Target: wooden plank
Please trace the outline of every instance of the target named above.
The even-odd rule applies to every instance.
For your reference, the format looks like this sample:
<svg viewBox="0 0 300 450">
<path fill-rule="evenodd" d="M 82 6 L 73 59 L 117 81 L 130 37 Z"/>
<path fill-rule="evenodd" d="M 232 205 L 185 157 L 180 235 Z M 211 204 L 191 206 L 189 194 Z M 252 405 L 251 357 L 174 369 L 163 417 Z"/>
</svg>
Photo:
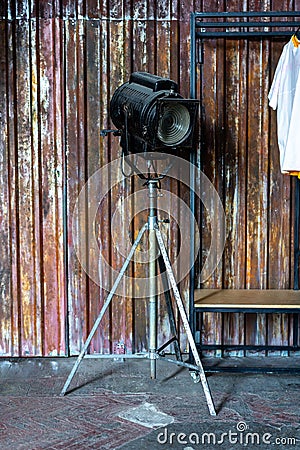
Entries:
<svg viewBox="0 0 300 450">
<path fill-rule="evenodd" d="M 220 290 L 200 289 L 195 291 L 195 307 L 198 308 L 210 307 L 235 308 L 239 309 L 248 308 L 263 308 L 270 309 L 274 308 L 285 309 L 294 309 L 300 307 L 300 295 L 298 291 L 290 290 L 282 290 L 268 289 L 264 290 L 256 289 L 224 289 Z"/>
</svg>

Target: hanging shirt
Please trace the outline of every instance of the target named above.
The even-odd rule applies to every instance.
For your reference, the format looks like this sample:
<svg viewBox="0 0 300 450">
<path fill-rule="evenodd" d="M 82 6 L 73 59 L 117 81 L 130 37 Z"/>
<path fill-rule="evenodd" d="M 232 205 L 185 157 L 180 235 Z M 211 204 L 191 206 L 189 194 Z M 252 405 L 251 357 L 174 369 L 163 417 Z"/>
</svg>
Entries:
<svg viewBox="0 0 300 450">
<path fill-rule="evenodd" d="M 281 172 L 299 176 L 300 172 L 300 48 L 298 39 L 294 35 L 289 42 L 284 47 L 278 63 L 268 97 L 270 107 L 277 111 L 277 132 L 280 155 L 280 160 Z"/>
</svg>

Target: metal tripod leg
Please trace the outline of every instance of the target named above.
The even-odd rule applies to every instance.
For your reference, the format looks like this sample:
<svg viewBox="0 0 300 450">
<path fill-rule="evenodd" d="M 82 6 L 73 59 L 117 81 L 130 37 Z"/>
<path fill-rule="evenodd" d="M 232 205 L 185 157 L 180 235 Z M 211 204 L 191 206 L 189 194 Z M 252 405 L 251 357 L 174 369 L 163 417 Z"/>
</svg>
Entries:
<svg viewBox="0 0 300 450">
<path fill-rule="evenodd" d="M 158 243 L 166 268 L 167 273 L 174 295 L 179 311 L 187 336 L 191 350 L 195 360 L 195 362 L 199 369 L 200 378 L 206 399 L 210 415 L 215 416 L 216 413 L 211 395 L 204 370 L 199 356 L 193 336 L 184 307 L 177 285 L 172 269 L 171 265 L 164 243 L 161 232 L 158 227 L 155 227 L 156 236 Z"/>
<path fill-rule="evenodd" d="M 173 337 L 172 340 L 174 347 L 175 352 L 177 361 L 182 361 L 182 357 L 178 340 L 177 331 L 175 321 L 175 317 L 173 309 L 172 304 L 171 298 L 169 290 L 169 284 L 167 278 L 164 277 L 165 267 L 164 261 L 161 254 L 158 259 L 159 266 L 161 275 L 164 292 L 165 300 L 167 308 L 169 319 L 171 333 Z M 164 346 L 157 350 L 158 353 L 170 343 L 166 343 Z"/>
<path fill-rule="evenodd" d="M 110 292 L 103 306 L 83 347 L 70 373 L 60 394 L 60 396 L 64 396 L 78 368 L 85 354 L 96 331 L 111 301 L 122 278 L 127 268 L 138 245 L 144 233 L 148 228 L 147 222 L 141 229 L 136 239 L 133 244 L 129 253 Z"/>
</svg>

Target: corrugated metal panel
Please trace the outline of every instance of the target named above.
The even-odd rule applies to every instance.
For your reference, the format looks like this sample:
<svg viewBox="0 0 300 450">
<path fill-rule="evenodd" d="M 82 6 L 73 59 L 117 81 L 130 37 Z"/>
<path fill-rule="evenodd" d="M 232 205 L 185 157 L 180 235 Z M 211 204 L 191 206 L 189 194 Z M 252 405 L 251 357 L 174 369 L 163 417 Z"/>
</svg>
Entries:
<svg viewBox="0 0 300 450">
<path fill-rule="evenodd" d="M 63 210 L 62 203 L 63 169 L 62 76 L 61 45 L 62 22 L 55 20 L 44 20 L 39 22 L 23 18 L 13 21 L 1 21 L 1 37 L 2 41 L 1 52 L 3 68 L 1 82 L 3 93 L 1 97 L 1 107 L 2 155 L 5 159 L 2 168 L 3 181 L 1 185 L 3 201 L 1 205 L 3 237 L 1 241 L 6 249 L 6 257 L 1 260 L 4 276 L 1 281 L 3 295 L 1 305 L 4 310 L 5 322 L 1 321 L 3 341 L 1 345 L 1 353 L 5 355 L 22 355 L 65 354 L 64 318 L 65 314 L 65 300 L 64 289 L 65 283 L 62 245 L 63 237 Z"/>
<path fill-rule="evenodd" d="M 112 92 L 136 70 L 147 70 L 179 81 L 181 94 L 189 96 L 189 12 L 206 10 L 285 9 L 300 7 L 299 1 L 204 2 L 140 1 L 59 0 L 51 1 L 8 0 L 0 4 L 0 30 L 2 42 L 0 60 L 2 77 L 0 85 L 0 143 L 1 253 L 0 354 L 5 355 L 77 354 L 108 293 L 87 277 L 76 257 L 71 229 L 73 210 L 78 195 L 85 182 L 96 170 L 121 155 L 117 138 L 100 138 L 100 129 L 109 127 L 108 107 Z M 205 171 L 218 189 L 226 204 L 228 234 L 224 261 L 205 287 L 289 287 L 291 274 L 292 217 L 290 207 L 291 181 L 279 174 L 278 155 L 273 150 L 276 138 L 273 132 L 268 136 L 268 128 L 274 128 L 274 117 L 269 117 L 266 95 L 270 82 L 269 63 L 274 66 L 280 51 L 276 45 L 230 41 L 225 46 L 213 41 L 205 52 L 205 75 L 203 89 L 206 118 L 204 133 L 208 153 L 201 155 Z M 123 341 L 129 350 L 142 350 L 148 346 L 148 310 L 146 301 L 127 298 L 134 286 L 123 284 L 123 294 L 114 300 L 91 346 L 91 352 L 112 352 L 116 342 Z M 97 232 L 101 242 L 102 255 L 118 271 L 124 262 L 118 251 L 118 238 L 128 232 L 120 215 L 112 229 L 111 218 L 120 200 L 140 189 L 140 184 L 135 179 L 115 186 L 101 204 Z M 208 339 L 225 339 L 235 342 L 243 342 L 243 318 L 238 315 L 225 316 L 205 314 Z M 268 323 L 268 331 L 275 344 L 287 339 L 287 318 L 274 316 Z M 250 316 L 247 320 L 249 341 L 264 342 L 263 327 L 267 323 L 264 315 L 258 321 Z M 173 223 L 163 231 L 173 258 L 177 253 L 178 229 Z M 163 298 L 159 315 L 159 343 L 170 334 Z M 123 207 L 123 217 L 133 217 L 132 236 L 147 218 L 144 212 L 134 218 L 134 204 L 131 209 Z M 164 187 L 188 202 L 188 190 L 166 180 Z M 210 243 L 205 220 L 202 224 L 204 254 Z M 188 305 L 188 278 L 181 283 L 183 297 Z M 132 275 L 141 275 L 143 268 L 135 262 L 130 269 Z M 108 277 L 107 269 L 101 268 L 101 277 Z M 185 335 L 181 332 L 182 348 L 186 347 Z M 253 97 L 260 99 L 258 108 L 251 101 Z"/>
<path fill-rule="evenodd" d="M 5 75 L 3 85 L 1 130 L 4 150 L 2 156 L 1 175 L 3 179 L 1 195 L 5 206 L 2 215 L 3 268 L 2 315 L 6 319 L 2 321 L 1 354 L 6 355 L 74 354 L 78 352 L 106 297 L 107 293 L 86 276 L 75 255 L 71 229 L 73 209 L 78 195 L 85 182 L 97 169 L 120 155 L 118 139 L 100 139 L 100 129 L 108 127 L 108 106 L 112 93 L 122 82 L 126 81 L 133 70 L 146 70 L 177 79 L 179 71 L 178 63 L 180 50 L 188 51 L 186 44 L 179 45 L 181 32 L 189 36 L 189 16 L 187 11 L 183 23 L 178 27 L 178 3 L 164 1 L 156 9 L 153 2 L 70 2 L 66 1 L 38 2 L 24 0 L 19 2 L 7 2 L 1 11 L 3 40 L 6 44 L 1 61 Z M 146 301 L 125 298 L 133 286 L 123 285 L 124 296 L 115 299 L 92 343 L 91 351 L 111 352 L 115 343 L 123 341 L 129 351 L 147 348 L 148 307 Z M 119 236 L 125 234 L 123 215 L 134 215 L 134 210 L 123 210 L 118 223 L 111 229 L 111 218 L 120 200 L 141 186 L 135 181 L 116 186 L 102 204 L 99 216 L 98 234 L 101 239 L 103 255 L 117 271 L 124 264 L 116 246 Z M 159 340 L 169 334 L 165 308 L 162 304 L 159 322 L 161 326 Z M 146 214 L 142 214 L 133 220 L 136 230 L 146 219 Z M 175 241 L 176 228 L 165 232 L 170 242 Z M 131 269 L 133 275 L 143 271 L 136 263 Z M 188 94 L 189 88 L 187 84 L 182 87 L 183 94 Z M 182 290 L 186 297 L 188 286 L 187 280 Z M 109 273 L 102 272 L 102 277 L 108 277 Z M 176 255 L 176 244 L 171 252 Z M 8 178 L 7 167 L 12 172 Z M 174 182 L 175 193 L 179 189 Z"/>
</svg>

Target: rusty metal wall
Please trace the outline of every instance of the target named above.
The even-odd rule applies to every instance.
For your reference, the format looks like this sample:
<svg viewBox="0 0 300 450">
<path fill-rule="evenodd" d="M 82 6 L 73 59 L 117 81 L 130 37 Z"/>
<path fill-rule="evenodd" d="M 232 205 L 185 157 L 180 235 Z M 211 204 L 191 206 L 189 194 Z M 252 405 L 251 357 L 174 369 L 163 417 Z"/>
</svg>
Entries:
<svg viewBox="0 0 300 450">
<path fill-rule="evenodd" d="M 72 232 L 72 215 L 77 196 L 88 178 L 99 168 L 120 155 L 118 139 L 100 137 L 101 128 L 108 128 L 108 106 L 112 93 L 135 70 L 145 70 L 178 80 L 180 71 L 188 74 L 189 58 L 189 11 L 170 1 L 160 3 L 139 1 L 118 2 L 74 1 L 8 1 L 0 5 L 1 29 L 1 170 L 1 295 L 0 312 L 1 320 L 0 355 L 60 355 L 77 353 L 100 310 L 107 293 L 87 277 L 75 254 Z M 123 285 L 124 295 L 115 299 L 91 345 L 91 352 L 112 352 L 116 344 L 124 342 L 128 351 L 148 348 L 148 310 L 146 301 L 127 298 L 133 286 Z M 111 218 L 119 201 L 134 190 L 132 183 L 126 182 L 111 189 L 111 194 L 102 202 L 98 225 L 98 234 L 102 244 L 101 252 L 117 271 L 124 262 L 115 244 L 120 234 L 125 233 L 122 217 L 111 230 Z M 159 342 L 170 333 L 163 304 L 159 316 L 160 333 Z M 183 95 L 188 95 L 189 87 L 186 76 L 180 88 Z M 164 233 L 169 242 L 175 241 L 176 229 Z M 134 220 L 135 228 L 139 227 L 145 218 L 141 215 Z M 187 297 L 188 279 L 182 282 L 182 293 Z M 141 270 L 137 264 L 130 268 L 134 276 Z M 171 253 L 176 254 L 175 242 Z M 184 335 L 181 344 L 186 347 Z M 178 192 L 175 182 L 173 191 Z"/>
<path fill-rule="evenodd" d="M 0 354 L 5 355 L 16 355 L 65 354 L 65 314 L 66 306 L 63 243 L 63 208 L 64 132 L 62 87 L 63 83 L 62 58 L 63 43 L 62 36 L 62 23 L 57 20 L 30 20 L 25 4 L 19 4 L 20 8 L 16 13 L 18 20 L 10 20 L 12 12 L 2 10 L 1 31 L 1 206 L 1 334 Z"/>
<path fill-rule="evenodd" d="M 96 170 L 120 155 L 117 138 L 100 138 L 100 129 L 109 127 L 108 107 L 112 92 L 136 70 L 145 70 L 178 80 L 181 94 L 189 96 L 190 11 L 208 10 L 240 10 L 289 9 L 300 7 L 299 1 L 198 1 L 185 3 L 177 1 L 156 1 L 44 0 L 6 0 L 0 4 L 0 60 L 1 70 L 0 91 L 0 194 L 1 198 L 0 221 L 1 250 L 0 261 L 1 286 L 0 291 L 0 355 L 14 356 L 33 355 L 60 355 L 77 354 L 104 301 L 106 293 L 87 277 L 76 258 L 71 227 L 73 210 L 78 195 L 85 182 Z M 215 143 L 203 160 L 205 171 L 220 191 L 226 206 L 228 234 L 224 261 L 206 287 L 289 287 L 291 278 L 292 242 L 291 182 L 279 173 L 274 134 L 268 137 L 269 119 L 265 120 L 270 75 L 265 76 L 270 59 L 274 66 L 279 49 L 265 48 L 258 43 L 230 42 L 227 49 L 228 61 L 224 64 L 225 52 L 216 42 L 208 53 L 205 74 L 206 136 Z M 133 286 L 124 286 L 124 295 L 115 299 L 92 343 L 91 352 L 113 352 L 116 344 L 123 341 L 129 351 L 147 349 L 148 310 L 146 301 L 127 298 Z M 97 231 L 103 244 L 102 253 L 115 269 L 119 269 L 123 262 L 114 243 L 125 230 L 122 219 L 111 230 L 111 217 L 119 201 L 139 187 L 127 182 L 113 188 L 110 195 L 102 202 Z M 275 343 L 288 339 L 287 317 L 274 317 L 268 327 Z M 239 343 L 243 325 L 238 315 L 227 319 L 226 337 Z M 169 335 L 166 310 L 162 303 L 158 318 L 160 343 Z M 206 315 L 207 334 L 220 333 L 222 316 Z M 260 342 L 265 319 L 248 318 L 253 325 L 250 338 Z M 173 227 L 164 233 L 170 244 L 172 256 L 177 252 L 177 230 Z M 223 74 L 222 88 L 215 90 L 211 82 L 217 72 Z M 188 194 L 174 183 L 169 186 L 177 196 L 188 199 Z M 182 294 L 188 306 L 188 278 L 181 283 Z M 142 224 L 143 216 L 134 219 L 135 230 Z M 138 275 L 141 267 L 132 264 L 131 273 Z M 250 100 L 253 96 L 260 100 L 256 108 Z M 181 347 L 186 349 L 186 340 L 182 332 Z M 233 113 L 226 115 L 224 100 L 226 104 Z M 257 130 L 263 131 L 263 142 L 258 136 Z"/>
</svg>

